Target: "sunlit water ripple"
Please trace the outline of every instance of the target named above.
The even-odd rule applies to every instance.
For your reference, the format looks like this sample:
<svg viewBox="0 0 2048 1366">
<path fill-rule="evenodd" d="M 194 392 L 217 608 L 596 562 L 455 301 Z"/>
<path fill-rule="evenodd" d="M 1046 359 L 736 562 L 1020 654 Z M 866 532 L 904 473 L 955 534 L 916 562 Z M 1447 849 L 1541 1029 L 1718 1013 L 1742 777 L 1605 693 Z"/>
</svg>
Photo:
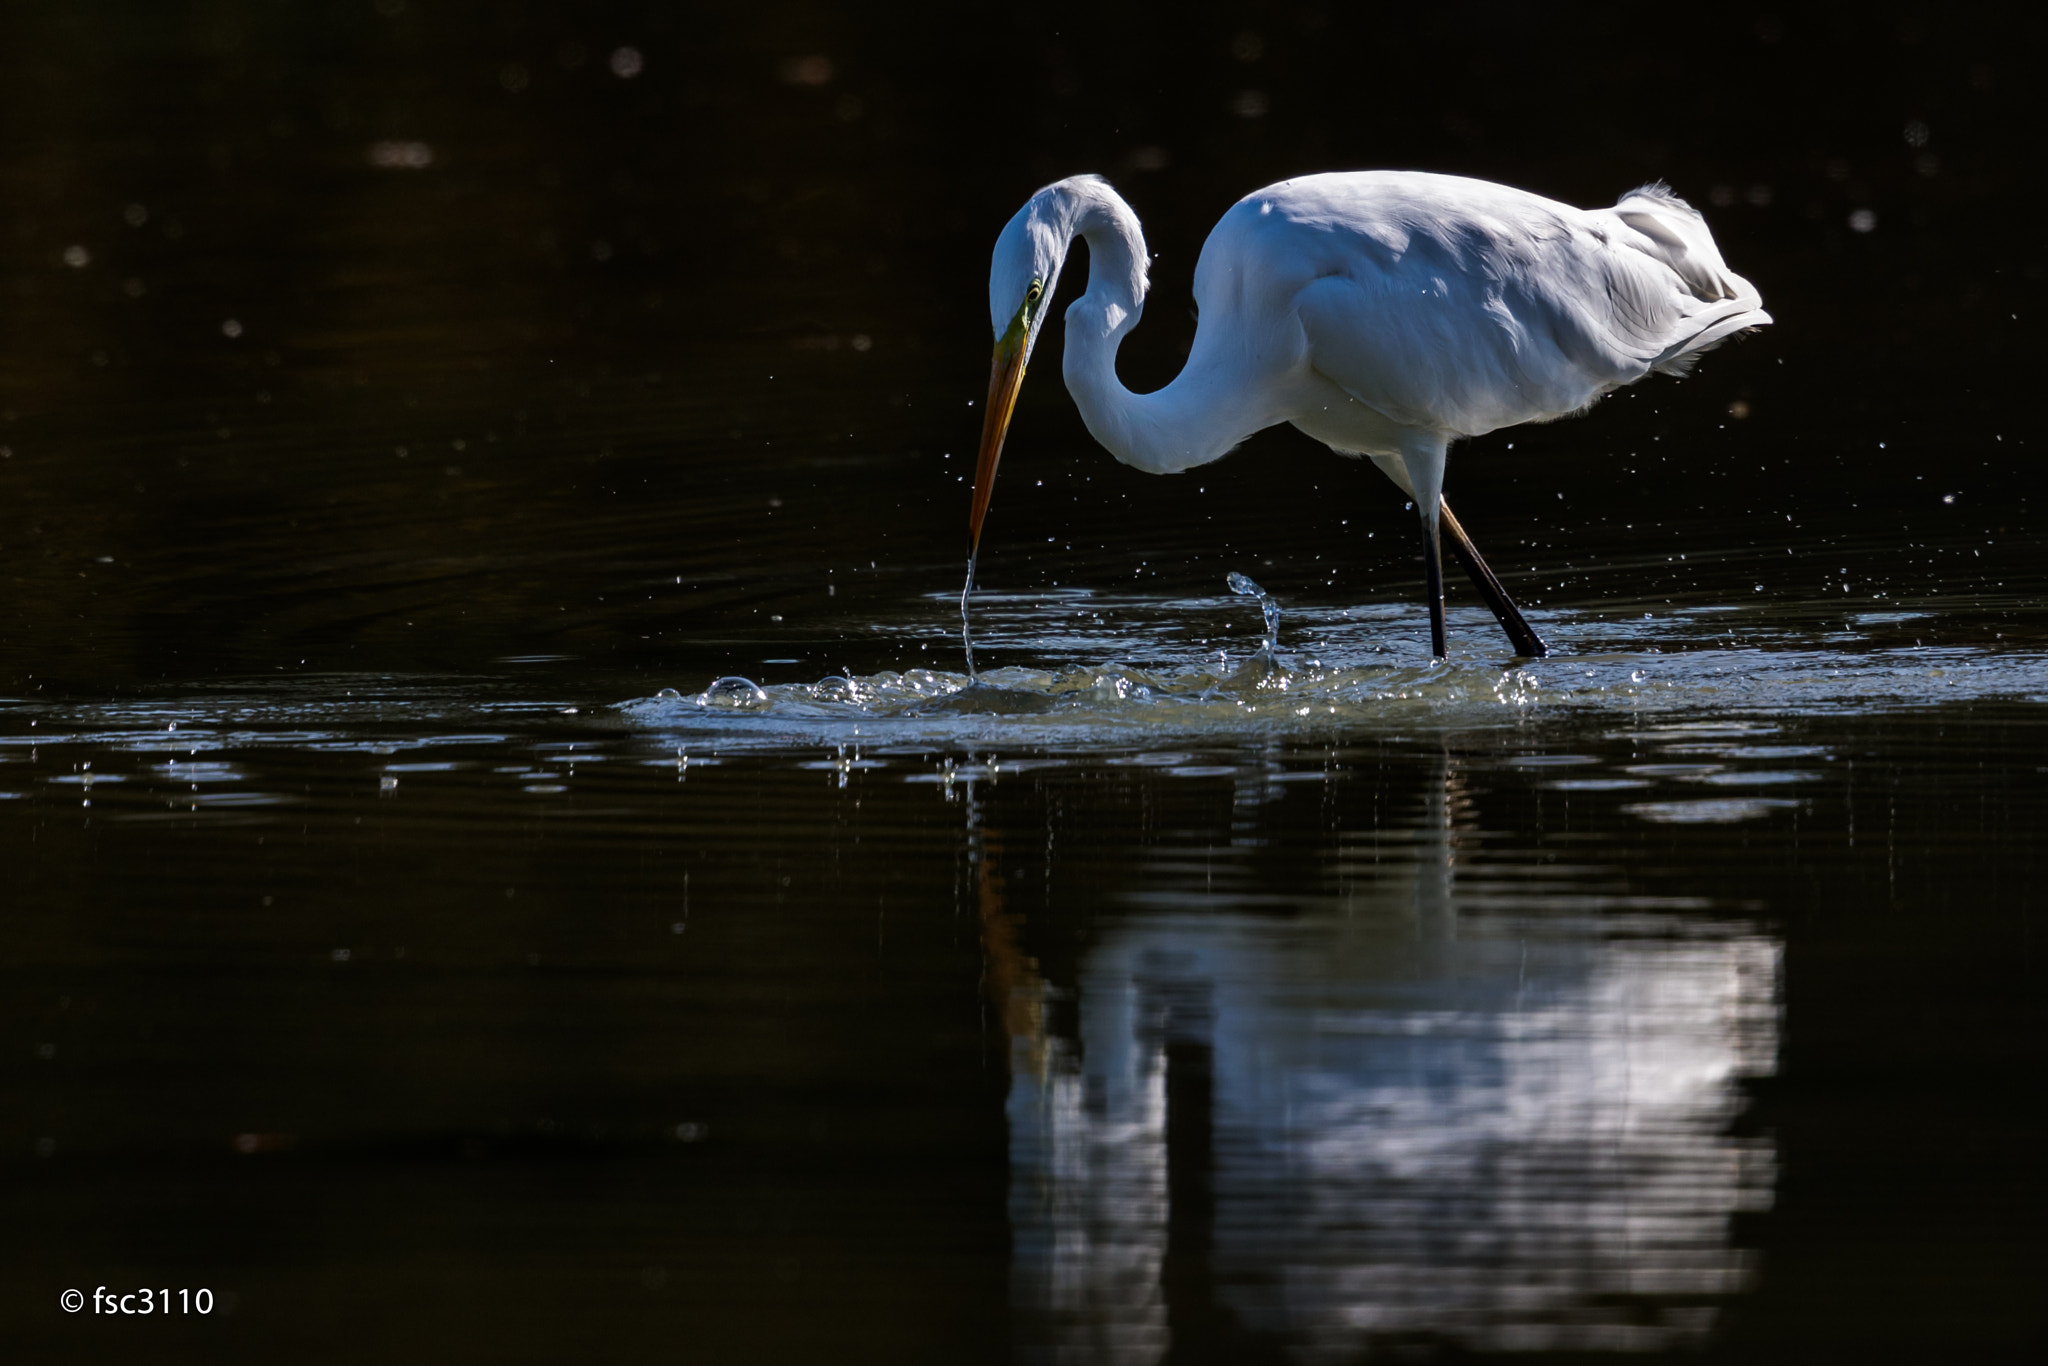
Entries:
<svg viewBox="0 0 2048 1366">
<path fill-rule="evenodd" d="M 1508 660 L 1485 613 L 1453 613 L 1453 655 L 1441 663 L 1422 656 L 1414 611 L 1386 606 L 1293 611 L 1279 651 L 1271 654 L 1245 633 L 1228 599 L 1101 598 L 1070 592 L 1042 599 L 1003 598 L 978 611 L 978 651 L 1031 654 L 1032 660 L 967 674 L 921 666 L 779 684 L 732 677 L 621 704 L 630 724 L 703 744 L 746 748 L 817 744 L 1079 746 L 1341 735 L 1417 728 L 1501 726 L 1537 718 L 1718 715 L 1740 717 L 1829 714 L 1995 700 L 2048 700 L 2048 651 L 2022 644 L 1924 645 L 1938 618 L 1911 610 L 1786 619 L 1732 608 L 1690 608 L 1629 621 L 1558 612 L 1531 616 L 1557 652 L 1542 660 Z M 878 633 L 929 637 L 928 627 L 877 627 Z"/>
<path fill-rule="evenodd" d="M 1289 610 L 1272 653 L 1244 599 L 1065 595 L 996 598 L 986 613 L 987 649 L 1012 659 L 978 677 L 918 665 L 798 681 L 725 677 L 625 701 L 547 694 L 533 679 L 333 674 L 232 682 L 106 701 L 7 699 L 8 733 L 0 736 L 0 801 L 45 792 L 118 819 L 255 819 L 258 809 L 318 799 L 287 754 L 368 760 L 367 790 L 385 796 L 448 780 L 506 786 L 523 802 L 616 787 L 600 767 L 608 758 L 688 773 L 728 756 L 831 771 L 842 786 L 854 772 L 885 770 L 953 792 L 1001 775 L 1077 762 L 1142 763 L 1174 778 L 1231 778 L 1249 791 L 1323 772 L 1276 772 L 1269 752 L 1445 734 L 1499 734 L 1535 785 L 1562 793 L 1608 794 L 1626 817 L 1658 824 L 1741 823 L 1807 807 L 1833 754 L 1789 742 L 1804 718 L 2048 701 L 2048 657 L 2031 613 L 2006 613 L 2007 633 L 1970 645 L 1966 618 L 1908 611 L 1843 615 L 1693 607 L 1625 620 L 1553 610 L 1534 619 L 1559 653 L 1529 662 L 1489 652 L 1497 633 L 1483 613 L 1454 613 L 1453 659 L 1437 663 L 1421 654 L 1415 613 L 1397 605 Z M 957 646 L 916 603 L 902 618 L 869 625 L 889 655 L 933 658 Z"/>
</svg>

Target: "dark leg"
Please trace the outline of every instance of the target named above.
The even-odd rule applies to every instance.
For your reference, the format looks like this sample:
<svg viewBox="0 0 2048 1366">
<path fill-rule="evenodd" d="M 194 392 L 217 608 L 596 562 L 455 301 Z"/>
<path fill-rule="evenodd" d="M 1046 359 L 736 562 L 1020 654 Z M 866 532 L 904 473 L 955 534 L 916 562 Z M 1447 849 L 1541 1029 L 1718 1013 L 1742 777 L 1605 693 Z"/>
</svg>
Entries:
<svg viewBox="0 0 2048 1366">
<path fill-rule="evenodd" d="M 1446 501 L 1439 501 L 1439 520 L 1453 551 L 1507 634 L 1518 656 L 1540 659 L 1548 654 L 1547 648 L 1512 602 L 1500 582 L 1487 565 L 1450 510 Z M 1432 593 L 1440 593 L 1440 572 L 1432 554 Z M 1433 605 L 1433 622 L 1441 620 L 1439 598 Z M 1438 626 L 1438 653 L 1442 654 L 1440 626 Z"/>
<path fill-rule="evenodd" d="M 1447 639 L 1446 635 L 1439 518 L 1425 513 L 1422 517 L 1428 604 L 1431 624 L 1432 652 L 1436 658 L 1447 658 Z"/>
</svg>

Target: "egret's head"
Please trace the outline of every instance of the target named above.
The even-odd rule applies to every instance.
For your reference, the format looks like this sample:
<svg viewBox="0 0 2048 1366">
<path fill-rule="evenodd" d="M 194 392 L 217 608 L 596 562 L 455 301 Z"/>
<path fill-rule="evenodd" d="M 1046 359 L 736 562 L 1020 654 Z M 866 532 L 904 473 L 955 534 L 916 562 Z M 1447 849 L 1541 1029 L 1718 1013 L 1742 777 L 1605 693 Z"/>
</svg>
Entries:
<svg viewBox="0 0 2048 1366">
<path fill-rule="evenodd" d="M 977 547 L 999 456 L 1026 367 L 1047 313 L 1057 280 L 1074 233 L 1072 192 L 1065 181 L 1037 192 L 1003 229 L 994 248 L 990 280 L 990 303 L 994 353 L 970 518 L 970 545 Z"/>
<path fill-rule="evenodd" d="M 999 236 L 993 253 L 990 280 L 990 302 L 992 329 L 997 347 L 1015 346 L 1027 364 L 1071 240 L 1072 229 L 1057 198 L 1041 190 L 1009 222 Z"/>
</svg>

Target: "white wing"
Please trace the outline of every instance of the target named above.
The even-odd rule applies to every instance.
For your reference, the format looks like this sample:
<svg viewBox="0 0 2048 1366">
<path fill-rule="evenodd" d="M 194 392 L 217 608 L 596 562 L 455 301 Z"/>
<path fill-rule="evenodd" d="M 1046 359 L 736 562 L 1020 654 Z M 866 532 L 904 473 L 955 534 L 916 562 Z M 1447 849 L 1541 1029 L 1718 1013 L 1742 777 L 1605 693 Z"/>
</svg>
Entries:
<svg viewBox="0 0 2048 1366">
<path fill-rule="evenodd" d="M 1245 318 L 1298 317 L 1310 367 L 1400 425 L 1464 436 L 1571 413 L 1654 369 L 1681 372 L 1695 355 L 1735 331 L 1769 322 L 1754 286 L 1728 271 L 1699 216 L 1660 185 L 1633 192 L 1612 210 L 1587 211 L 1486 182 L 1418 173 L 1375 172 L 1308 177 L 1257 191 L 1227 213 L 1205 247 L 1195 286 L 1202 310 Z"/>
</svg>

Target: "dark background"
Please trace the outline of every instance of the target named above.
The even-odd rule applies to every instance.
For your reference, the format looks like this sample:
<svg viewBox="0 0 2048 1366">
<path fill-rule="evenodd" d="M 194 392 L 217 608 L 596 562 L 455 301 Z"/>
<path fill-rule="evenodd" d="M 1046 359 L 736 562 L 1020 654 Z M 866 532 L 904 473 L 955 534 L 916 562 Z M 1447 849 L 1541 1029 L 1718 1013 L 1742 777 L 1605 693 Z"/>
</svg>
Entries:
<svg viewBox="0 0 2048 1366">
<path fill-rule="evenodd" d="M 1775 327 L 1710 359 L 1691 382 L 1651 381 L 1585 420 L 1482 439 L 1452 461 L 1451 484 L 1482 547 L 1522 532 L 1551 567 L 1590 534 L 1610 560 L 1661 560 L 1675 534 L 1704 552 L 1786 535 L 1787 515 L 1908 590 L 1931 581 L 1897 562 L 1902 540 L 1997 541 L 2036 485 L 2021 423 L 2042 274 L 2029 65 L 2040 21 L 1956 6 L 1739 7 L 1707 16 L 1619 6 L 1091 6 L 1073 12 L 961 6 L 237 3 L 10 5 L 4 23 L 0 182 L 12 226 L 0 241 L 0 500 L 7 508 L 0 670 L 15 681 L 148 681 L 300 668 L 475 668 L 501 654 L 561 651 L 669 684 L 693 639 L 742 633 L 781 603 L 814 613 L 823 570 L 846 583 L 838 624 L 952 582 L 987 355 L 984 282 L 993 234 L 1037 184 L 1082 169 L 1107 173 L 1140 211 L 1157 258 L 1153 304 L 1122 358 L 1134 388 L 1170 378 L 1192 334 L 1188 279 L 1206 229 L 1235 197 L 1293 172 L 1380 165 L 1472 173 L 1588 205 L 1661 177 L 1707 212 L 1728 260 L 1760 285 Z M 992 587 L 1115 582 L 1144 560 L 1207 586 L 1244 550 L 1275 559 L 1269 589 L 1304 589 L 1315 554 L 1350 557 L 1354 600 L 1413 559 L 1391 534 L 1366 547 L 1342 519 L 1399 530 L 1385 483 L 1283 429 L 1190 479 L 1148 479 L 1101 457 L 1060 389 L 1054 329 L 1026 391 L 983 571 Z M 1690 442 L 1682 475 L 1632 458 L 1676 431 Z M 377 146 L 422 147 L 425 168 L 379 169 Z M 1628 591 L 1596 575 L 1565 600 Z M 640 54 L 631 79 L 610 69 L 620 47 Z M 1792 565 L 1766 587 L 1805 591 Z"/>
</svg>

